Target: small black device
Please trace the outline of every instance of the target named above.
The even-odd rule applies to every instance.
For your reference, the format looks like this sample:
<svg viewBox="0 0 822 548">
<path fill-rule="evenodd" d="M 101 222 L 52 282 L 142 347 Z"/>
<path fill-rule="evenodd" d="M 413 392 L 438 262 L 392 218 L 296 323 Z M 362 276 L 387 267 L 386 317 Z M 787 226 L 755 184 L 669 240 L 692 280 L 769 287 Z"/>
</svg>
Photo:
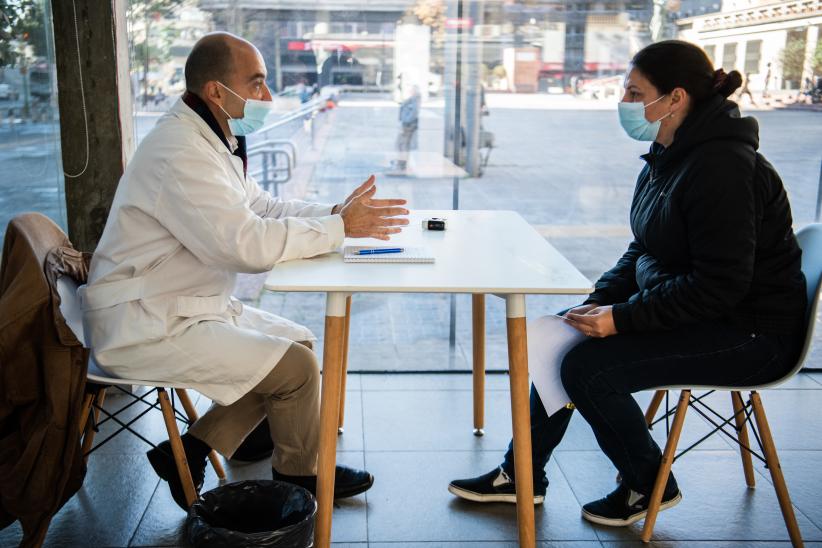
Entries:
<svg viewBox="0 0 822 548">
<path fill-rule="evenodd" d="M 427 218 L 422 221 L 422 225 L 423 229 L 427 230 L 436 231 L 442 231 L 446 230 L 446 218 L 437 218 L 433 217 L 431 218 Z"/>
</svg>

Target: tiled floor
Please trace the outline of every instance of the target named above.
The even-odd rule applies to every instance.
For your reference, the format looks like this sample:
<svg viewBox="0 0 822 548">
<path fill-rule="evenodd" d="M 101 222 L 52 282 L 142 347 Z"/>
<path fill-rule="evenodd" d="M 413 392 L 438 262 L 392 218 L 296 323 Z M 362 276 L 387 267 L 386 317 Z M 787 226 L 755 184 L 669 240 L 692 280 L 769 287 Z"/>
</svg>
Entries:
<svg viewBox="0 0 822 548">
<path fill-rule="evenodd" d="M 374 487 L 364 495 L 339 502 L 334 511 L 334 546 L 388 547 L 479 546 L 516 546 L 516 508 L 504 504 L 476 505 L 457 500 L 445 490 L 449 480 L 485 472 L 499 463 L 511 431 L 507 375 L 488 375 L 486 437 L 478 438 L 471 434 L 471 376 L 466 374 L 384 375 L 351 375 L 348 383 L 345 432 L 339 439 L 338 462 L 369 469 L 377 478 Z M 165 484 L 156 478 L 143 454 L 145 447 L 136 438 L 120 436 L 91 457 L 84 486 L 53 520 L 46 546 L 184 546 L 184 515 L 172 501 Z M 739 456 L 730 444 L 716 436 L 674 465 L 685 498 L 679 506 L 659 516 L 654 546 L 753 547 L 787 546 L 787 535 L 767 470 L 757 464 L 757 489 L 745 488 Z M 598 449 L 586 423 L 577 416 L 548 468 L 550 484 L 546 504 L 536 508 L 537 539 L 542 547 L 639 547 L 640 524 L 624 529 L 597 528 L 580 519 L 580 505 L 613 489 L 615 471 Z M 822 546 L 822 504 L 818 503 L 822 480 L 822 428 L 815 419 L 822 404 L 822 374 L 801 374 L 782 387 L 762 394 L 806 544 Z M 249 465 L 226 465 L 231 480 L 268 477 L 267 461 Z M 705 421 L 692 412 L 687 419 L 681 445 L 696 439 L 709 429 Z M 161 418 L 152 416 L 140 425 L 140 431 L 154 441 L 165 437 Z M 20 539 L 18 526 L 0 532 L 0 546 L 14 546 Z M 210 470 L 205 489 L 216 487 L 216 478 Z M 711 396 L 719 409 L 725 407 L 724 397 Z M 637 399 L 645 406 L 651 394 L 643 392 Z M 657 437 L 662 441 L 665 428 L 656 428 Z M 201 410 L 209 403 L 203 398 L 197 404 Z M 112 397 L 110 407 L 123 399 Z"/>
</svg>

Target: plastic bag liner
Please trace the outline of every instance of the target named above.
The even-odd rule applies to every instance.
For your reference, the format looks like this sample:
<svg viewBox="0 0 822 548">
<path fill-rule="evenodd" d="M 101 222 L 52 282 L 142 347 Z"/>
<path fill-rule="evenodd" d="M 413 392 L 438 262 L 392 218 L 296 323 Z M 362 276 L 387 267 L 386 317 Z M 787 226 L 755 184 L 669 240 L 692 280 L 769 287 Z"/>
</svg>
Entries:
<svg viewBox="0 0 822 548">
<path fill-rule="evenodd" d="M 268 480 L 249 480 L 223 485 L 205 493 L 189 510 L 186 526 L 187 540 L 192 546 L 214 548 L 246 546 L 289 548 L 304 548 L 312 546 L 317 503 L 309 491 L 290 483 Z"/>
</svg>

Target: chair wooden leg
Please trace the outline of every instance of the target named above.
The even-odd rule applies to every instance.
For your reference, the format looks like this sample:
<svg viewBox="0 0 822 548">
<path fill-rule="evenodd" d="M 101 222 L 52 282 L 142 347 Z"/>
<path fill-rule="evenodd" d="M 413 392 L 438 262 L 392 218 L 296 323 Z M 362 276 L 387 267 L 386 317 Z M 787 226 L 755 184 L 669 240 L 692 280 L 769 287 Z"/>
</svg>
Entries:
<svg viewBox="0 0 822 548">
<path fill-rule="evenodd" d="M 649 429 L 652 429 L 652 423 L 653 423 L 658 410 L 666 394 L 667 390 L 657 390 L 654 395 L 646 411 L 645 416 L 646 423 L 648 424 Z"/>
<path fill-rule="evenodd" d="M 753 390 L 751 394 L 751 401 L 757 425 L 760 435 L 769 471 L 770 471 L 776 493 L 787 529 L 793 546 L 797 548 L 804 546 L 803 542 L 785 481 L 778 458 L 777 453 L 763 406 L 759 394 Z"/>
<path fill-rule="evenodd" d="M 191 424 L 193 424 L 198 418 L 198 413 L 185 389 L 174 389 L 177 395 Z M 218 455 L 213 449 L 209 454 L 208 457 L 217 476 L 220 481 L 226 481 L 226 474 Z"/>
<path fill-rule="evenodd" d="M 650 541 L 670 473 L 689 403 L 691 390 L 682 390 L 673 422 L 662 457 L 660 466 L 651 496 L 647 513 L 645 519 L 641 539 L 646 543 Z"/>
<path fill-rule="evenodd" d="M 344 429 L 344 411 L 346 395 L 347 365 L 349 349 L 349 337 L 351 309 L 351 296 L 346 297 L 346 310 L 343 328 L 343 351 L 342 355 L 341 388 L 338 422 L 338 435 L 343 433 Z"/>
<path fill-rule="evenodd" d="M 85 424 L 85 431 L 83 438 L 81 450 L 86 462 L 88 461 L 88 454 L 92 447 L 96 432 L 95 429 L 99 420 L 100 413 L 99 408 L 103 406 L 105 400 L 106 388 L 101 387 L 93 394 L 88 415 Z"/>
<path fill-rule="evenodd" d="M 738 434 L 738 440 L 742 447 L 740 447 L 741 456 L 746 483 L 749 488 L 755 488 L 755 477 L 751 454 L 749 450 L 750 445 L 746 420 L 745 409 L 741 395 L 739 391 L 732 391 L 731 395 L 734 413 L 736 427 Z"/>
<path fill-rule="evenodd" d="M 88 422 L 92 404 L 95 396 L 93 393 L 86 393 L 82 402 L 79 426 L 79 432 L 81 436 L 86 428 L 87 421 Z"/>
<path fill-rule="evenodd" d="M 194 486 L 184 449 L 176 422 L 175 414 L 167 393 L 164 388 L 157 388 L 159 400 L 174 458 L 181 481 L 188 506 L 191 506 L 197 499 L 197 493 Z"/>
<path fill-rule="evenodd" d="M 473 432 L 475 436 L 484 436 L 484 403 L 485 381 L 485 294 L 473 294 L 472 299 L 472 335 L 473 357 L 473 412 L 474 428 Z"/>
</svg>

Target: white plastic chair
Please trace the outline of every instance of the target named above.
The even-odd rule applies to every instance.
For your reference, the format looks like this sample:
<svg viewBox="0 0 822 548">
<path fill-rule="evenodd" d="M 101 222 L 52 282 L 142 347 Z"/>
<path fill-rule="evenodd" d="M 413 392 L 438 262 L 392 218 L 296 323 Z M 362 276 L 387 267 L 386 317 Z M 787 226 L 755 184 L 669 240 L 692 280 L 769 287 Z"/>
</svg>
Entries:
<svg viewBox="0 0 822 548">
<path fill-rule="evenodd" d="M 747 387 L 697 386 L 667 386 L 657 390 L 646 413 L 646 418 L 650 427 L 657 422 L 668 419 L 673 412 L 673 418 L 643 528 L 642 541 L 649 542 L 651 537 L 673 461 L 693 447 L 687 449 L 677 456 L 676 450 L 687 410 L 690 406 L 714 425 L 713 433 L 722 432 L 737 442 L 740 448 L 745 478 L 749 489 L 755 486 L 752 455 L 765 463 L 770 472 L 786 526 L 794 547 L 802 547 L 803 543 L 777 453 L 758 390 L 774 387 L 787 381 L 802 368 L 810 350 L 822 283 L 822 224 L 811 224 L 798 231 L 796 235 L 802 251 L 802 270 L 806 278 L 808 303 L 804 346 L 795 366 L 784 376 L 770 383 Z M 723 417 L 708 407 L 701 399 L 715 391 L 730 391 L 734 413 L 730 418 Z M 668 411 L 661 418 L 653 421 L 658 409 L 668 390 L 681 390 L 675 411 Z M 747 424 L 751 425 L 752 430 L 764 457 L 755 452 L 750 446 Z M 691 392 L 696 389 L 709 391 L 698 397 L 692 396 Z M 751 391 L 748 402 L 743 402 L 741 392 Z M 725 429 L 732 423 L 734 432 L 729 432 Z M 751 419 L 752 414 L 756 424 Z"/>
<path fill-rule="evenodd" d="M 198 419 L 197 413 L 186 391 L 187 385 L 180 383 L 161 383 L 136 379 L 126 379 L 113 377 L 102 371 L 90 355 L 88 365 L 86 389 L 81 417 L 80 429 L 83 454 L 87 460 L 89 454 L 125 430 L 152 446 L 156 445 L 130 427 L 152 409 L 161 409 L 173 454 L 188 505 L 192 505 L 198 497 L 187 462 L 176 420 L 180 420 L 187 425 Z M 58 292 L 61 299 L 60 310 L 75 335 L 86 347 L 80 303 L 76 294 L 77 283 L 65 276 L 58 279 Z M 133 401 L 110 413 L 103 406 L 106 390 L 109 386 L 117 389 Z M 119 428 L 94 446 L 95 434 L 99 426 L 110 420 L 118 424 Z M 147 408 L 127 422 L 117 416 L 133 406 L 142 403 Z M 216 453 L 211 451 L 209 458 L 219 479 L 225 481 L 225 472 Z M 144 386 L 152 388 L 139 396 L 131 392 L 131 386 Z M 174 400 L 175 393 L 185 412 L 185 417 L 177 411 Z M 157 393 L 157 402 L 150 402 L 148 398 Z M 100 422 L 100 413 L 106 417 Z M 171 388 L 171 398 L 166 390 Z"/>
</svg>

